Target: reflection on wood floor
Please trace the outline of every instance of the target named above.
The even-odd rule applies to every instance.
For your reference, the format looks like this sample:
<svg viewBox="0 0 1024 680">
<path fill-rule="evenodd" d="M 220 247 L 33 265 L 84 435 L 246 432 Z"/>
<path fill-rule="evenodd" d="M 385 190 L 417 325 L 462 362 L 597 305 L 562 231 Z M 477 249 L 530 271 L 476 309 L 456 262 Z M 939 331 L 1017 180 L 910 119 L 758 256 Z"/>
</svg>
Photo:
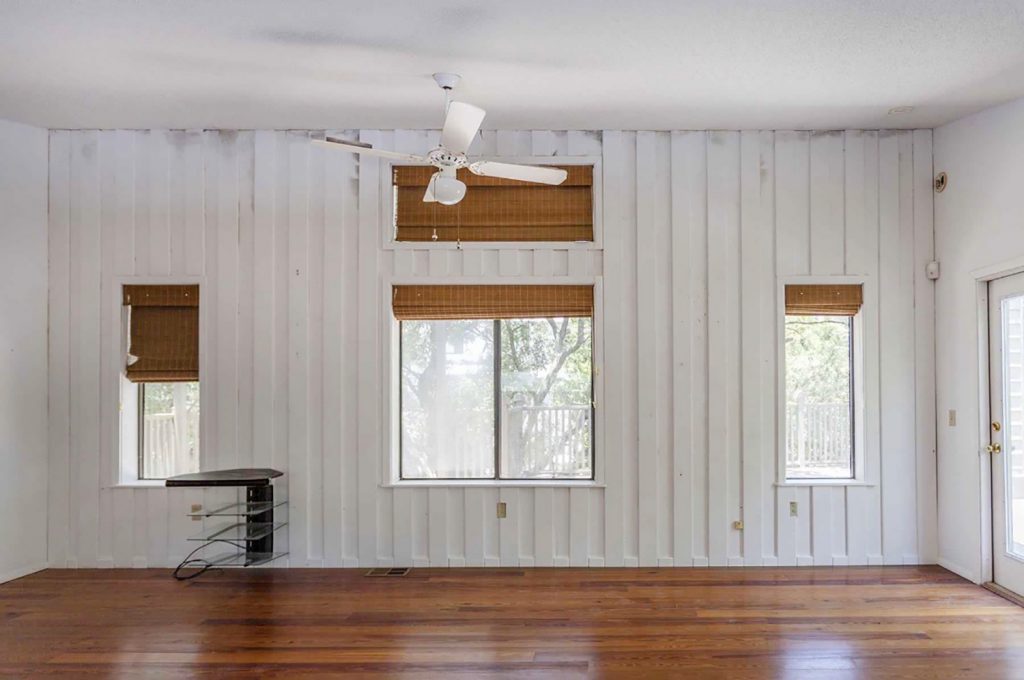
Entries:
<svg viewBox="0 0 1024 680">
<path fill-rule="evenodd" d="M 192 582 L 174 582 L 168 570 L 49 570 L 0 586 L 0 676 L 217 678 L 358 676 L 475 677 L 623 677 L 844 679 L 851 678 L 1024 678 L 1024 610 L 938 567 L 871 567 L 865 568 L 670 569 L 414 569 L 405 577 L 367 578 L 364 570 L 265 569 L 212 572 Z"/>
</svg>

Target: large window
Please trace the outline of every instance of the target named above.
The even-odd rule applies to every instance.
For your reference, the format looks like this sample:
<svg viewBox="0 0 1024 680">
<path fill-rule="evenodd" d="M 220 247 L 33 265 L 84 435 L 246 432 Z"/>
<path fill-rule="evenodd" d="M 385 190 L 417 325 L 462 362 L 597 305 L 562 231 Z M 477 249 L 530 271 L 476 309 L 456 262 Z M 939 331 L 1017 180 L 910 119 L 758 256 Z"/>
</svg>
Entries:
<svg viewBox="0 0 1024 680">
<path fill-rule="evenodd" d="M 860 285 L 800 285 L 786 287 L 785 348 L 785 474 L 787 480 L 850 480 L 857 476 L 855 425 L 855 355 L 855 328 L 860 310 L 862 295 Z"/>
<path fill-rule="evenodd" d="M 400 478 L 409 480 L 540 479 L 590 480 L 594 477 L 593 440 L 593 344 L 592 289 L 586 288 L 590 299 L 579 308 L 565 309 L 561 300 L 530 300 L 525 286 L 407 287 L 434 290 L 396 311 L 400 326 Z M 585 288 L 549 286 L 547 292 L 557 297 L 565 292 L 559 288 Z M 483 301 L 470 299 L 472 289 L 483 290 Z M 417 316 L 454 317 L 461 315 L 494 318 L 413 318 Z M 559 310 L 563 313 L 544 316 L 529 315 Z M 436 305 L 441 298 L 446 311 Z M 507 305 L 508 298 L 522 298 Z"/>
<path fill-rule="evenodd" d="M 122 292 L 126 323 L 126 354 L 122 384 L 122 446 L 121 481 L 156 480 L 200 470 L 199 307 L 199 287 L 195 285 L 125 285 Z"/>
</svg>

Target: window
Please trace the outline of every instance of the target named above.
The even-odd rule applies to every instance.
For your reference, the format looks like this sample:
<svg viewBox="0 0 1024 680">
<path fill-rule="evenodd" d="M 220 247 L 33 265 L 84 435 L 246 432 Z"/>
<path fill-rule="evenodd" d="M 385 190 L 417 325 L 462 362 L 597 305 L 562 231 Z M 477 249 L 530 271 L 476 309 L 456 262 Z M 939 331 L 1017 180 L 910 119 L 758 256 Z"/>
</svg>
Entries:
<svg viewBox="0 0 1024 680">
<path fill-rule="evenodd" d="M 122 288 L 122 303 L 126 313 L 126 357 L 122 379 L 122 446 L 121 481 L 155 480 L 200 470 L 200 442 L 199 337 L 199 287 L 195 285 L 127 285 Z"/>
<path fill-rule="evenodd" d="M 138 438 L 139 442 L 139 479 L 163 479 L 176 475 L 199 471 L 199 423 L 200 409 L 198 381 L 190 382 L 148 382 L 139 384 L 140 421 Z"/>
<path fill-rule="evenodd" d="M 862 303 L 861 285 L 787 285 L 785 289 L 786 310 L 784 334 L 785 352 L 785 474 L 787 480 L 851 480 L 858 477 L 855 432 L 856 328 Z"/>
<path fill-rule="evenodd" d="M 409 480 L 537 480 L 542 479 L 589 480 L 594 478 L 593 439 L 593 289 L 589 286 L 396 286 L 393 306 L 399 326 L 400 433 L 399 478 Z"/>
<path fill-rule="evenodd" d="M 434 202 L 423 202 L 423 195 L 436 168 L 429 166 L 393 166 L 392 171 L 395 241 L 532 242 L 589 242 L 594 240 L 593 165 L 561 165 L 569 174 L 561 185 L 553 186 L 473 175 L 465 168 L 458 170 L 458 178 L 469 187 L 465 198 L 453 207 Z"/>
</svg>

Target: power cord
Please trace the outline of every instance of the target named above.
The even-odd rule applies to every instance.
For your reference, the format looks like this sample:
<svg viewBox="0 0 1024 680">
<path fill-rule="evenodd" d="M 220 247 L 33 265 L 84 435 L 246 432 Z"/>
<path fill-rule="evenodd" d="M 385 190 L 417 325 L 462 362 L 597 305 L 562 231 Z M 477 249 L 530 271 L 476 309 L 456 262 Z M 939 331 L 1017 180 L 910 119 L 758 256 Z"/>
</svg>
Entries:
<svg viewBox="0 0 1024 680">
<path fill-rule="evenodd" d="M 218 565 L 203 558 L 192 559 L 193 555 L 202 550 L 216 543 L 225 543 L 245 551 L 246 546 L 231 541 L 219 540 L 210 540 L 202 544 L 189 553 L 174 570 L 172 576 L 178 581 L 185 581 L 194 579 L 212 569 L 216 569 Z M 190 568 L 197 568 L 195 572 L 182 575 L 181 570 Z"/>
</svg>

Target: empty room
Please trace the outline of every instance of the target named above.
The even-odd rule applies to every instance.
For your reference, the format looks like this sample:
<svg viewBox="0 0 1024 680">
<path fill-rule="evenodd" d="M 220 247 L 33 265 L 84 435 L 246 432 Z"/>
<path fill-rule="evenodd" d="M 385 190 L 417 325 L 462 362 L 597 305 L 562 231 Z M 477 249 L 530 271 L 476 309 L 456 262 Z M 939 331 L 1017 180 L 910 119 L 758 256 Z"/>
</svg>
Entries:
<svg viewBox="0 0 1024 680">
<path fill-rule="evenodd" d="M 474 2 L 470 0 L 0 0 L 0 677 L 23 678 L 687 678 L 823 680 L 1024 678 L 1024 5 L 1023 0 L 691 0 Z"/>
</svg>

